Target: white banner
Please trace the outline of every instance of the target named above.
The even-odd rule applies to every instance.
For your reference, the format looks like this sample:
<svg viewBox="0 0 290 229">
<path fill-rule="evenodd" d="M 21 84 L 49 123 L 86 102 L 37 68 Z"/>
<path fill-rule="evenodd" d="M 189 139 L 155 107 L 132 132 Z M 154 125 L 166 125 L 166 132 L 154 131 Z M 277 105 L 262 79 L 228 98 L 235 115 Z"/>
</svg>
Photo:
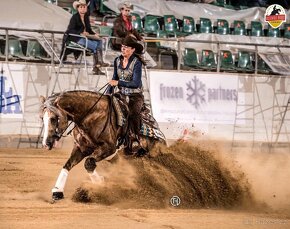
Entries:
<svg viewBox="0 0 290 229">
<path fill-rule="evenodd" d="M 158 122 L 170 122 L 193 123 L 233 124 L 235 119 L 235 113 L 238 96 L 238 90 L 237 86 L 238 82 L 238 75 L 217 76 L 212 74 L 189 73 L 165 72 L 152 72 L 150 75 L 150 87 L 152 107 L 152 111 L 154 116 Z"/>
<path fill-rule="evenodd" d="M 23 116 L 23 107 L 24 95 L 23 70 L 23 66 L 15 65 L 13 66 L 16 69 L 12 69 L 16 71 L 11 74 L 11 69 L 7 68 L 4 68 L 4 71 L 0 73 L 0 92 L 1 96 L 0 103 L 0 117 L 1 119 L 6 118 L 22 118 Z"/>
</svg>

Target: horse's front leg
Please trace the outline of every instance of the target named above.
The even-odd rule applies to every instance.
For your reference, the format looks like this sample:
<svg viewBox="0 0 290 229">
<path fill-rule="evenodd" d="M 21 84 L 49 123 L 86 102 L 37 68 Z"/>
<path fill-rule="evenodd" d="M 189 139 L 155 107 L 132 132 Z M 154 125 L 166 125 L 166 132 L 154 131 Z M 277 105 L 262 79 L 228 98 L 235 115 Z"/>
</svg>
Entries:
<svg viewBox="0 0 290 229">
<path fill-rule="evenodd" d="M 76 165 L 85 157 L 92 153 L 93 151 L 92 149 L 91 152 L 84 152 L 82 153 L 79 147 L 75 144 L 70 157 L 66 163 L 65 164 L 59 175 L 55 185 L 53 189 L 52 190 L 52 199 L 55 200 L 59 200 L 64 198 L 64 194 L 63 194 L 69 171 Z"/>
<path fill-rule="evenodd" d="M 97 165 L 97 161 L 98 162 L 110 156 L 115 153 L 116 149 L 116 147 L 110 147 L 106 144 L 102 144 L 104 145 L 97 147 L 94 151 L 85 161 L 85 162 L 84 166 L 88 173 L 93 183 L 99 183 L 104 181 L 104 177 L 99 175 L 96 170 Z"/>
</svg>

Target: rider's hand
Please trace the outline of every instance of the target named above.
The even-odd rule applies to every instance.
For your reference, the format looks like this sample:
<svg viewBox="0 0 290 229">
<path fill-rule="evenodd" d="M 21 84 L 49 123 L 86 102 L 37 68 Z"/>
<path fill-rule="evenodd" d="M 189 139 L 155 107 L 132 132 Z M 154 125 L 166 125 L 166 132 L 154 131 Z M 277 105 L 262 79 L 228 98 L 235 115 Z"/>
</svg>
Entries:
<svg viewBox="0 0 290 229">
<path fill-rule="evenodd" d="M 109 83 L 111 86 L 117 86 L 118 85 L 118 81 L 116 80 L 110 80 Z"/>
</svg>

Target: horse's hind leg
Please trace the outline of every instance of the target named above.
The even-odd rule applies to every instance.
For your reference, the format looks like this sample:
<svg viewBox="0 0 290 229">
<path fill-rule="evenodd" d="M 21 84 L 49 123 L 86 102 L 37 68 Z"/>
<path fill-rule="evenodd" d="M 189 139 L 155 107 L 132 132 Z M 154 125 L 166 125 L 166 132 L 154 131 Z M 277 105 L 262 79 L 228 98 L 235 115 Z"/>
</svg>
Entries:
<svg viewBox="0 0 290 229">
<path fill-rule="evenodd" d="M 53 189 L 52 190 L 52 199 L 55 200 L 59 200 L 64 198 L 63 191 L 64 193 L 64 189 L 68 175 L 69 171 L 73 168 L 73 166 L 77 165 L 82 159 L 88 155 L 89 154 L 83 154 L 77 146 L 75 145 L 73 149 L 70 157 L 64 166 L 59 175 L 55 185 Z"/>
</svg>

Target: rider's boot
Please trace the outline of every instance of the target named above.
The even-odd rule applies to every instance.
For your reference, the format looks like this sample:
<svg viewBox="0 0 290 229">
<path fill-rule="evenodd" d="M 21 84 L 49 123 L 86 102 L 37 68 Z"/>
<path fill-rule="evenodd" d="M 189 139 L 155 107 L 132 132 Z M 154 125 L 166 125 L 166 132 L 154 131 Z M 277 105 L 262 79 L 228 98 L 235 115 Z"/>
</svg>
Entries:
<svg viewBox="0 0 290 229">
<path fill-rule="evenodd" d="M 93 60 L 94 60 L 93 65 L 94 66 L 92 71 L 93 71 L 94 74 L 99 75 L 105 75 L 105 73 L 100 70 L 101 65 L 99 61 L 99 56 L 97 52 L 95 55 L 94 53 Z"/>
</svg>

